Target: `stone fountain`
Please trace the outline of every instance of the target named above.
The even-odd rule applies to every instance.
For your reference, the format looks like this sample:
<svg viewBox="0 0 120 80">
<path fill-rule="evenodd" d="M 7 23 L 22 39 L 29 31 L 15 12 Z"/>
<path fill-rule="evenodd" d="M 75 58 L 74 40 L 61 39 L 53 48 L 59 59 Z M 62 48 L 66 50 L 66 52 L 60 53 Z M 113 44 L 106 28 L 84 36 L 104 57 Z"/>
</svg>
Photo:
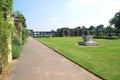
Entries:
<svg viewBox="0 0 120 80">
<path fill-rule="evenodd" d="M 89 35 L 85 35 L 81 38 L 83 38 L 83 42 L 78 42 L 78 45 L 85 46 L 98 46 L 100 45 L 96 42 L 92 41 L 93 36 Z"/>
</svg>

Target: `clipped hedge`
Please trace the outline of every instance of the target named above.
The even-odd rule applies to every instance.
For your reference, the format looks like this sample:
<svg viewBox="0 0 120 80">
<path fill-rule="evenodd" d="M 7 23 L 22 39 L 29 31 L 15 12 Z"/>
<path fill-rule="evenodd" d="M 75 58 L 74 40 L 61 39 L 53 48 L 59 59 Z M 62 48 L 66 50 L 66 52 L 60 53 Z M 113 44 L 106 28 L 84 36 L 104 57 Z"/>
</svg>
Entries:
<svg viewBox="0 0 120 80">
<path fill-rule="evenodd" d="M 118 36 L 111 36 L 113 37 L 105 36 L 100 36 L 98 37 L 93 37 L 96 39 L 120 39 L 120 37 Z"/>
</svg>

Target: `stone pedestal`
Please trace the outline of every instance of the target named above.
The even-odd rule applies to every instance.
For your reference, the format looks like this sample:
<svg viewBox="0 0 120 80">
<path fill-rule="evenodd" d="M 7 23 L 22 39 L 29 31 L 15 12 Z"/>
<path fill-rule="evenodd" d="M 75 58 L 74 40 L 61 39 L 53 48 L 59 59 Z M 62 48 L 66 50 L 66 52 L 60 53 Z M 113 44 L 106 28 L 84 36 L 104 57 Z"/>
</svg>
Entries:
<svg viewBox="0 0 120 80">
<path fill-rule="evenodd" d="M 100 45 L 96 42 L 92 41 L 93 36 L 88 35 L 81 37 L 83 38 L 83 42 L 78 42 L 78 45 L 85 46 L 98 46 Z"/>
</svg>

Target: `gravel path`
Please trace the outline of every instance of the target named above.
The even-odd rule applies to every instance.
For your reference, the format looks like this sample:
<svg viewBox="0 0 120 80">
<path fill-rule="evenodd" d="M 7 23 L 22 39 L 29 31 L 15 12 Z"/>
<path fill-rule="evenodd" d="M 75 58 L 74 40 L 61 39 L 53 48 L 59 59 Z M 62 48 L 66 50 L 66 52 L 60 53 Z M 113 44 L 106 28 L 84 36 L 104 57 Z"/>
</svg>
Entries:
<svg viewBox="0 0 120 80">
<path fill-rule="evenodd" d="M 101 80 L 101 79 L 97 77 L 80 67 L 69 60 L 60 55 L 51 49 L 50 49 L 37 41 L 32 38 L 28 38 L 28 40 L 26 44 L 25 44 L 23 48 L 21 57 L 15 61 L 14 59 L 13 64 L 11 67 L 11 69 L 8 75 L 5 80 Z"/>
</svg>

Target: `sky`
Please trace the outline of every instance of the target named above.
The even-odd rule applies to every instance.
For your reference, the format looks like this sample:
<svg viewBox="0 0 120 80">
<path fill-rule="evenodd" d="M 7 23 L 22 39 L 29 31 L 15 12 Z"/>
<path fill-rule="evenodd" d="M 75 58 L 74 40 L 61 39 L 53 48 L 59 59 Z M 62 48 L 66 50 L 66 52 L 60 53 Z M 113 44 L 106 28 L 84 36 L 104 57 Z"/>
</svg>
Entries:
<svg viewBox="0 0 120 80">
<path fill-rule="evenodd" d="M 14 11 L 19 11 L 25 16 L 26 20 L 27 28 L 29 29 L 33 29 L 35 31 L 48 31 L 55 30 L 59 28 L 67 27 L 70 28 L 74 28 L 80 26 L 90 27 L 92 25 L 96 27 L 97 25 L 104 24 L 105 26 L 109 25 L 109 21 L 115 14 L 116 13 L 120 10 L 120 0 L 14 0 L 14 6 L 13 4 Z"/>
</svg>

